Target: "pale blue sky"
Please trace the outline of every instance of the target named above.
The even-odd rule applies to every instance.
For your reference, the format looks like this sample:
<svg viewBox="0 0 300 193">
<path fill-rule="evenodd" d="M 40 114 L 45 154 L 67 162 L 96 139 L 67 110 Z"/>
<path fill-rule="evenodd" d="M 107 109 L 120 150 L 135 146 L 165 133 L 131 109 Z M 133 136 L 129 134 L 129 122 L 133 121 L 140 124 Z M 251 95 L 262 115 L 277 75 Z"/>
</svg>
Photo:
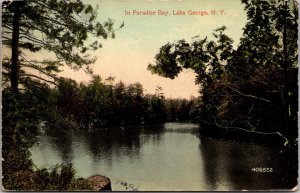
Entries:
<svg viewBox="0 0 300 193">
<path fill-rule="evenodd" d="M 228 27 L 227 34 L 234 39 L 236 45 L 242 35 L 242 30 L 246 21 L 246 14 L 240 0 L 136 0 L 82 0 L 86 3 L 99 6 L 98 21 L 104 21 L 111 17 L 114 20 L 117 28 L 124 20 L 125 26 L 116 32 L 116 38 L 103 41 L 103 47 L 92 54 L 99 58 L 92 66 L 95 73 L 101 75 L 104 79 L 110 76 L 116 77 L 116 82 L 121 80 L 127 84 L 139 82 L 144 86 L 146 93 L 154 93 L 156 86 L 160 85 L 163 89 L 166 97 L 177 98 L 175 97 L 188 98 L 191 96 L 198 96 L 198 91 L 199 87 L 194 84 L 195 75 L 190 71 L 185 71 L 180 74 L 178 78 L 172 80 L 153 75 L 147 69 L 147 65 L 154 62 L 154 57 L 161 46 L 168 42 L 173 42 L 177 40 L 184 39 L 190 41 L 193 36 L 200 35 L 200 37 L 205 37 L 212 38 L 212 34 L 213 30 L 224 25 Z M 155 11 L 160 10 L 172 12 L 174 10 L 179 10 L 186 11 L 190 10 L 199 11 L 208 11 L 215 10 L 220 13 L 219 10 L 224 10 L 225 15 L 191 16 L 193 15 L 177 16 L 172 15 L 166 16 L 125 16 L 125 10 L 135 10 L 142 11 L 150 10 Z M 61 75 L 76 79 L 78 81 L 86 81 L 90 79 L 83 71 L 75 72 L 66 69 Z"/>
<path fill-rule="evenodd" d="M 182 39 L 191 40 L 191 37 L 198 35 L 202 37 L 208 36 L 211 39 L 213 30 L 223 25 L 228 27 L 227 34 L 234 39 L 237 44 L 242 34 L 242 30 L 246 21 L 246 14 L 239 0 L 201 0 L 163 1 L 155 0 L 151 1 L 141 0 L 125 0 L 121 1 L 101 0 L 90 0 L 85 3 L 99 4 L 99 19 L 103 21 L 108 18 L 113 18 L 117 26 L 124 21 L 126 25 L 116 33 L 116 39 L 103 42 L 103 48 L 95 53 L 98 58 L 97 62 L 93 65 L 94 72 L 104 77 L 110 76 L 115 76 L 117 81 L 121 80 L 127 83 L 141 82 L 147 92 L 153 93 L 158 84 L 164 89 L 165 97 L 179 97 L 188 98 L 192 95 L 197 97 L 199 87 L 194 84 L 195 75 L 191 72 L 187 71 L 180 74 L 178 78 L 172 80 L 153 75 L 147 70 L 147 65 L 153 62 L 154 57 L 161 46 L 168 42 L 172 42 Z M 181 10 L 186 11 L 190 10 L 199 11 L 224 10 L 226 15 L 193 16 L 189 15 L 181 16 L 176 16 L 172 15 L 168 16 L 132 16 L 125 16 L 125 10 L 139 10 L 137 11 L 150 10 L 154 11 L 161 10 L 171 12 L 174 10 Z M 80 78 L 85 81 L 85 77 L 83 74 Z"/>
</svg>

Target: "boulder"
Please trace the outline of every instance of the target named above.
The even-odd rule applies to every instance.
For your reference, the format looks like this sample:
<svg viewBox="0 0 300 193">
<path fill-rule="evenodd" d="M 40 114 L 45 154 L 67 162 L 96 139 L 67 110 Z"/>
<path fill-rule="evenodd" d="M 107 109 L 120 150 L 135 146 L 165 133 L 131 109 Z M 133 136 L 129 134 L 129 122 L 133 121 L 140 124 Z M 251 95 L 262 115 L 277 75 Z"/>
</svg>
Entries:
<svg viewBox="0 0 300 193">
<path fill-rule="evenodd" d="M 100 175 L 95 175 L 91 176 L 87 179 L 92 183 L 93 187 L 93 191 L 112 191 L 111 184 L 111 180 L 108 178 L 104 176 Z"/>
</svg>

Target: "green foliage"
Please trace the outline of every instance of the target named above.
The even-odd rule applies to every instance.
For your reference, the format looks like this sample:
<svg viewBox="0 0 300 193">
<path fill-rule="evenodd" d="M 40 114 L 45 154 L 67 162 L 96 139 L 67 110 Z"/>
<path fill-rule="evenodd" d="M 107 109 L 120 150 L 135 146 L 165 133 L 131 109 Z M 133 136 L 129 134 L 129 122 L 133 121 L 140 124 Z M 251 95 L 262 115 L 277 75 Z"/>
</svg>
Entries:
<svg viewBox="0 0 300 193">
<path fill-rule="evenodd" d="M 184 40 L 180 40 L 176 43 L 172 44 L 168 43 L 160 48 L 160 52 L 156 56 L 156 65 L 149 64 L 148 69 L 155 73 L 165 77 L 174 79 L 183 68 L 189 68 L 195 71 L 197 75 L 196 82 L 202 84 L 212 80 L 213 79 L 218 77 L 223 71 L 223 67 L 226 62 L 230 57 L 230 53 L 232 52 L 232 39 L 231 39 L 223 33 L 226 28 L 227 27 L 223 27 L 215 30 L 216 34 L 214 34 L 217 40 L 216 42 L 212 41 L 207 41 L 207 38 L 201 39 L 195 41 L 190 44 Z"/>
<path fill-rule="evenodd" d="M 63 59 L 68 64 L 74 63 L 81 66 L 81 65 L 90 63 L 93 60 L 88 60 L 79 56 L 80 53 L 84 53 L 88 50 L 101 45 L 98 41 L 94 41 L 88 45 L 84 44 L 87 39 L 89 34 L 93 35 L 97 37 L 106 39 L 112 30 L 112 21 L 110 20 L 103 24 L 96 21 L 97 14 L 97 10 L 90 5 L 85 5 L 80 1 L 67 1 L 53 0 L 41 1 L 32 0 L 23 2 L 20 10 L 21 14 L 20 22 L 20 43 L 22 48 L 27 49 L 34 46 L 37 51 L 44 49 L 55 52 L 59 59 Z M 12 17 L 16 8 L 20 2 L 16 1 L 9 3 L 3 4 L 3 19 L 4 29 L 9 30 L 12 23 Z M 10 38 L 4 33 L 5 37 Z"/>
<path fill-rule="evenodd" d="M 181 122 L 192 122 L 196 121 L 197 123 L 197 118 L 200 118 L 197 116 L 200 112 L 199 105 L 199 99 L 195 98 L 191 98 L 190 100 L 184 99 L 166 99 L 165 101 L 167 120 L 168 122 L 172 122 L 176 121 Z"/>
<path fill-rule="evenodd" d="M 74 171 L 71 166 L 61 166 L 50 171 L 43 169 L 32 171 L 33 164 L 30 159 L 29 149 L 37 141 L 38 127 L 46 123 L 46 127 L 74 128 L 78 125 L 74 118 L 82 115 L 71 105 L 76 103 L 75 107 L 81 107 L 79 94 L 76 82 L 59 78 L 56 73 L 60 72 L 60 68 L 64 65 L 77 69 L 95 62 L 96 58 L 92 58 L 89 53 L 101 47 L 101 40 L 115 37 L 112 19 L 103 23 L 97 22 L 97 10 L 90 5 L 85 5 L 81 0 L 49 0 L 41 1 L 37 0 L 15 1 L 2 1 L 2 42 L 5 49 L 11 51 L 11 56 L 5 55 L 3 61 L 3 74 L 2 79 L 4 88 L 2 92 L 3 100 L 2 154 L 4 159 L 2 163 L 3 171 L 3 185 L 8 190 L 89 190 L 89 185 L 82 179 L 74 180 Z M 50 58 L 40 57 L 44 53 L 50 54 Z M 54 90 L 49 84 L 57 86 Z M 91 73 L 91 69 L 87 67 L 87 71 Z M 26 57 L 30 54 L 30 59 Z"/>
<path fill-rule="evenodd" d="M 168 43 L 161 47 L 160 51 L 156 56 L 156 65 L 149 65 L 148 69 L 157 74 L 174 79 L 183 68 L 192 69 L 197 74 L 196 81 L 201 87 L 201 108 L 198 121 L 202 123 L 202 126 L 217 127 L 227 130 L 240 130 L 262 134 L 279 134 L 290 142 L 297 137 L 297 98 L 298 94 L 297 87 L 297 44 L 295 40 L 298 38 L 297 31 L 298 10 L 296 0 L 287 5 L 282 1 L 253 1 L 243 0 L 248 19 L 243 35 L 237 48 L 233 49 L 232 40 L 224 34 L 225 27 L 218 28 L 213 33 L 215 40 L 209 41 L 205 38 L 188 43 L 184 39 L 172 44 Z"/>
<path fill-rule="evenodd" d="M 93 76 L 93 79 L 89 83 L 85 84 L 82 83 L 79 85 L 74 81 L 70 79 L 60 79 L 59 87 L 52 90 L 55 99 L 52 107 L 57 107 L 58 112 L 69 122 L 73 122 L 74 128 L 112 127 L 113 126 L 125 126 L 147 124 L 160 124 L 165 122 L 164 98 L 162 93 L 159 95 L 144 95 L 143 87 L 140 83 L 136 83 L 126 86 L 123 82 L 115 83 L 113 76 L 103 81 L 100 76 Z M 61 128 L 61 126 L 52 125 L 51 128 Z M 51 121 L 50 117 L 46 120 Z"/>
<path fill-rule="evenodd" d="M 160 53 L 156 55 L 155 60 L 156 58 L 156 65 L 149 64 L 148 69 L 152 71 L 154 73 L 173 79 L 177 76 L 178 73 L 182 71 L 182 69 L 180 66 L 176 65 L 176 55 L 173 54 L 171 49 L 175 46 L 169 43 L 160 48 Z"/>
<path fill-rule="evenodd" d="M 51 169 L 45 169 L 47 168 L 39 169 L 35 170 L 19 171 L 6 176 L 3 181 L 4 188 L 7 190 L 30 191 L 77 191 L 92 190 L 92 184 L 88 180 L 81 178 L 75 179 L 75 171 L 71 164 L 61 165 L 57 165 Z"/>
<path fill-rule="evenodd" d="M 111 19 L 103 23 L 97 22 L 97 9 L 89 5 L 85 5 L 81 0 L 72 0 L 68 1 L 60 0 L 47 0 L 43 1 L 35 0 L 28 0 L 24 1 L 4 1 L 2 4 L 3 13 L 2 18 L 3 27 L 2 42 L 6 49 L 11 49 L 13 56 L 6 56 L 3 58 L 11 63 L 4 67 L 4 75 L 8 77 L 12 82 L 12 86 L 16 90 L 19 83 L 24 84 L 27 76 L 42 82 L 57 81 L 56 73 L 62 65 L 67 65 L 74 69 L 77 69 L 95 62 L 96 58 L 91 56 L 89 52 L 102 47 L 101 40 L 111 37 L 115 38 L 113 23 Z M 39 56 L 34 59 L 30 59 L 25 56 L 28 51 L 34 53 L 42 51 L 49 54 L 52 53 L 56 56 L 50 59 L 46 58 L 37 59 Z M 42 73 L 46 78 L 39 76 L 35 76 L 36 73 Z"/>
<path fill-rule="evenodd" d="M 156 124 L 161 124 L 165 122 L 166 120 L 166 113 L 164 100 L 156 95 L 148 95 L 145 97 L 147 102 L 148 106 L 144 114 L 144 120 L 145 124 L 151 125 Z"/>
<path fill-rule="evenodd" d="M 61 122 L 55 122 L 57 117 L 65 124 L 66 124 L 62 114 L 53 105 L 55 104 L 56 98 L 55 92 L 46 85 L 35 83 L 35 87 L 40 86 L 39 88 L 32 88 L 30 93 L 29 91 L 16 93 L 8 89 L 4 89 L 2 93 L 3 98 L 2 135 L 2 171 L 3 177 L 2 184 L 6 190 L 30 191 L 36 191 L 49 190 L 53 191 L 76 190 L 91 190 L 91 185 L 87 180 L 81 179 L 75 179 L 75 171 L 71 165 L 60 165 L 50 169 L 35 169 L 30 157 L 30 153 L 29 149 L 37 142 L 38 126 L 42 121 L 47 121 L 47 126 L 59 125 Z"/>
<path fill-rule="evenodd" d="M 31 160 L 29 160 L 30 153 L 28 149 L 36 142 L 37 126 L 37 115 L 36 109 L 32 108 L 29 100 L 27 103 L 27 98 L 26 94 L 18 94 L 14 93 L 9 90 L 4 90 L 2 94 L 3 98 L 2 105 L 3 103 L 2 126 L 2 154 L 4 161 L 2 162 L 3 172 L 4 177 L 7 173 L 15 172 L 21 170 L 26 170 L 30 169 L 31 165 Z"/>
<path fill-rule="evenodd" d="M 29 148 L 37 141 L 38 127 L 39 122 L 44 118 L 45 107 L 49 101 L 49 88 L 44 86 L 44 91 L 48 91 L 48 94 L 38 89 L 33 92 L 25 92 L 15 93 L 8 89 L 3 90 L 2 94 L 3 98 L 3 114 L 2 119 L 3 123 L 2 132 L 2 163 L 3 185 L 6 190 L 63 190 L 72 189 L 83 190 L 79 188 L 81 187 L 89 188 L 81 181 L 75 181 L 74 176 L 75 172 L 71 165 L 65 165 L 57 166 L 52 170 L 43 169 L 33 170 L 33 164 L 30 158 Z"/>
</svg>

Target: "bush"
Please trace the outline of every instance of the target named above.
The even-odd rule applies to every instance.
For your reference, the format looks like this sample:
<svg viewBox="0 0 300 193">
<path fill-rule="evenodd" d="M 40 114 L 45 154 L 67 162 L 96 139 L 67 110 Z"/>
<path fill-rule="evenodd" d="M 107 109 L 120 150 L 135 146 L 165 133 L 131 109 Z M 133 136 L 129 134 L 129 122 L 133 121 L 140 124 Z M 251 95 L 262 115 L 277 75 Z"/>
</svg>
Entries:
<svg viewBox="0 0 300 193">
<path fill-rule="evenodd" d="M 3 185 L 6 190 L 29 191 L 73 191 L 92 190 L 92 184 L 88 180 L 81 178 L 75 179 L 75 171 L 72 164 L 62 164 L 58 165 L 51 169 L 42 168 L 44 169 L 38 169 L 35 171 L 31 170 L 14 172 L 6 176 L 3 180 Z"/>
</svg>

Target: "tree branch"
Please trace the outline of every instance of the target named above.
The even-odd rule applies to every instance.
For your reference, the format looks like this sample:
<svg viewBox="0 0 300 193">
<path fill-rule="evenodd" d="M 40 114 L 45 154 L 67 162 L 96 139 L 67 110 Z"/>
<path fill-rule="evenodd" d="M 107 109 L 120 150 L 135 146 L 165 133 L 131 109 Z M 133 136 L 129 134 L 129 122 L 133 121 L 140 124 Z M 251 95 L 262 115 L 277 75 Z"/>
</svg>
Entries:
<svg viewBox="0 0 300 193">
<path fill-rule="evenodd" d="M 36 1 L 35 2 L 35 3 L 40 5 L 44 7 L 47 7 L 48 9 L 54 11 L 52 12 L 56 12 L 56 14 L 54 13 L 52 13 L 58 16 L 58 18 L 62 17 L 62 15 L 69 18 L 69 19 L 77 22 L 78 24 L 78 22 L 86 27 L 87 25 L 88 24 L 84 23 L 88 21 L 82 22 L 78 21 L 77 19 L 69 15 L 62 12 L 57 11 L 59 10 L 54 9 L 46 3 L 42 1 L 38 1 L 40 0 Z M 77 16 L 81 18 L 78 14 Z"/>
<path fill-rule="evenodd" d="M 38 86 L 34 84 L 29 83 L 28 81 L 23 81 L 22 79 L 19 81 L 26 85 L 28 86 L 28 85 L 42 90 L 43 88 Z"/>
<path fill-rule="evenodd" d="M 253 95 L 247 94 L 246 94 L 231 87 L 226 84 L 220 84 L 222 85 L 241 95 L 246 97 L 251 98 L 265 102 L 269 103 L 273 104 L 272 103 L 271 101 L 264 98 L 258 97 Z"/>
<path fill-rule="evenodd" d="M 211 125 L 215 125 L 221 128 L 228 129 L 232 129 L 241 130 L 251 133 L 255 133 L 265 135 L 278 135 L 284 138 L 285 140 L 286 138 L 279 132 L 262 132 L 253 130 L 249 130 L 244 128 L 238 127 L 227 126 L 223 126 L 217 123 L 216 119 L 213 120 L 216 122 L 212 123 L 208 122 L 204 120 L 200 119 L 201 122 Z"/>
<path fill-rule="evenodd" d="M 48 43 L 41 41 L 43 40 L 40 40 L 36 38 L 29 36 L 27 36 L 21 35 L 20 38 L 24 38 L 35 43 L 42 45 L 46 45 Z"/>
<path fill-rule="evenodd" d="M 54 79 L 55 80 L 59 79 L 54 75 L 49 73 L 48 73 L 44 71 L 40 68 L 36 66 L 35 66 L 32 64 L 28 65 L 23 63 L 19 65 L 22 66 L 30 68 L 37 70 L 42 73 Z"/>
<path fill-rule="evenodd" d="M 20 77 L 23 76 L 34 77 L 35 78 L 43 81 L 46 82 L 53 84 L 57 86 L 60 86 L 58 84 L 53 81 L 47 80 L 41 77 L 31 74 L 28 74 L 24 73 L 19 75 Z"/>
</svg>

